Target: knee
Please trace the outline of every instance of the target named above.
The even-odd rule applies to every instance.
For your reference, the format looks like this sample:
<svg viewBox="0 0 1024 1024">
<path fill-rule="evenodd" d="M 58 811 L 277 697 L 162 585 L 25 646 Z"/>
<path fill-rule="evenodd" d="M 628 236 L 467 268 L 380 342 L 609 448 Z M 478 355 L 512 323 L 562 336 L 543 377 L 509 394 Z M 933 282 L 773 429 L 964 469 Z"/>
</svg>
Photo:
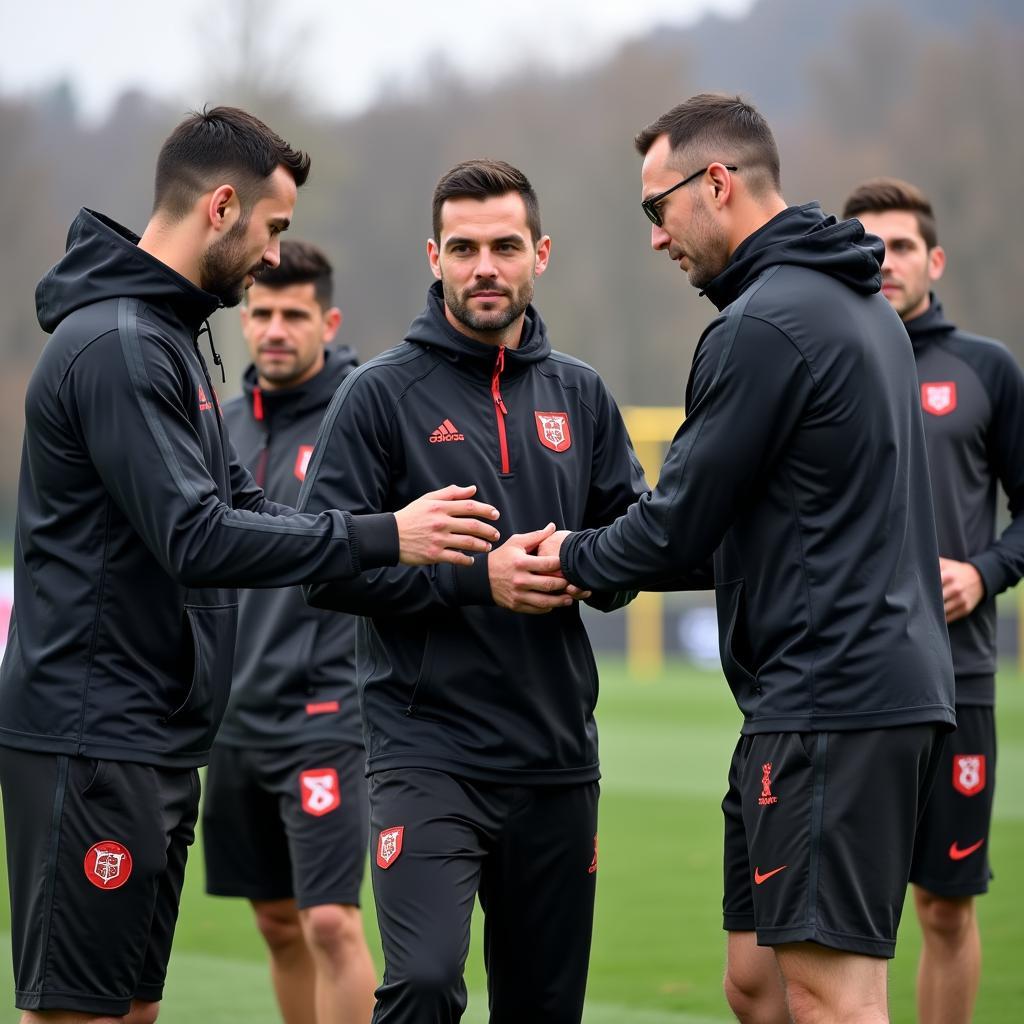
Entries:
<svg viewBox="0 0 1024 1024">
<path fill-rule="evenodd" d="M 462 972 L 460 967 L 440 959 L 428 957 L 419 957 L 408 969 L 393 978 L 390 964 L 385 972 L 389 982 L 396 982 L 412 1005 L 420 1006 L 445 1007 L 456 1005 L 462 988 Z"/>
<path fill-rule="evenodd" d="M 295 948 L 297 944 L 301 945 L 304 941 L 298 914 L 293 910 L 256 904 L 254 909 L 257 926 L 271 953 L 281 953 Z"/>
<path fill-rule="evenodd" d="M 124 1019 L 124 1024 L 155 1024 L 158 1016 L 160 1006 L 159 1002 L 146 1002 L 137 1000 L 132 1003 L 131 1009 Z"/>
<path fill-rule="evenodd" d="M 951 899 L 941 897 L 928 893 L 920 893 L 918 899 L 918 912 L 922 930 L 929 936 L 949 942 L 961 941 L 971 930 L 974 920 L 974 903 L 972 898 Z"/>
<path fill-rule="evenodd" d="M 357 907 L 332 904 L 309 907 L 301 912 L 305 934 L 311 948 L 332 958 L 341 958 L 354 949 L 361 947 L 364 943 L 361 917 Z"/>
<path fill-rule="evenodd" d="M 724 992 L 731 1010 L 742 1024 L 780 1020 L 778 1012 L 785 1004 L 785 994 L 777 971 L 764 969 L 744 970 L 733 964 L 727 968 L 723 983 Z"/>
</svg>

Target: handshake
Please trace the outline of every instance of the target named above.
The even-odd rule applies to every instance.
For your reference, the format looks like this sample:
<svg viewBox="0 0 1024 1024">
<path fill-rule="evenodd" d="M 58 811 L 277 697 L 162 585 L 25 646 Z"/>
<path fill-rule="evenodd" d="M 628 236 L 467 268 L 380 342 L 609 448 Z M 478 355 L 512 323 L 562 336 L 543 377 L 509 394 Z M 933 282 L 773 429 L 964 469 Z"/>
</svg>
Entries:
<svg viewBox="0 0 1024 1024">
<path fill-rule="evenodd" d="M 553 522 L 540 530 L 510 536 L 501 546 L 493 547 L 501 536 L 491 523 L 501 514 L 492 506 L 471 499 L 477 488 L 452 485 L 424 495 L 395 514 L 399 534 L 400 562 L 409 565 L 422 565 L 447 562 L 458 565 L 473 564 L 472 552 L 488 553 L 488 573 L 493 597 L 498 606 L 524 614 L 543 614 L 589 597 L 591 593 L 571 585 L 561 573 L 559 551 L 569 531 L 559 530 Z"/>
</svg>

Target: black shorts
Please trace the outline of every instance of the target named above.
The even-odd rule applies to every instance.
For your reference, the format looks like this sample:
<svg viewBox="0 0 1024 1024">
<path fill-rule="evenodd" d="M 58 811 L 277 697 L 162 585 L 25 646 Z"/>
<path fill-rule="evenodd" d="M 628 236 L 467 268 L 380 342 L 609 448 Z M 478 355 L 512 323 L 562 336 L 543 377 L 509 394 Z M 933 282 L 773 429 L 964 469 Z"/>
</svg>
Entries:
<svg viewBox="0 0 1024 1024">
<path fill-rule="evenodd" d="M 991 875 L 988 850 L 996 771 L 996 742 L 994 708 L 990 706 L 961 706 L 956 707 L 957 729 L 948 738 L 935 784 L 918 828 L 910 877 L 911 882 L 936 895 L 951 898 L 978 895 L 986 892 Z"/>
<path fill-rule="evenodd" d="M 10 883 L 16 1007 L 26 1010 L 61 1010 L 116 1017 L 127 1014 L 133 1000 L 160 1001 L 176 922 L 188 848 L 193 841 L 199 801 L 199 781 L 196 769 L 168 769 L 149 765 L 38 753 L 0 747 L 0 783 L 2 787 Z"/>
<path fill-rule="evenodd" d="M 733 757 L 725 801 L 724 928 L 731 931 L 756 931 L 758 944 L 771 946 L 808 940 L 843 951 L 892 958 L 910 868 L 916 825 L 935 776 L 945 735 L 933 724 L 860 731 L 760 734 L 741 737 Z"/>
<path fill-rule="evenodd" d="M 484 953 L 492 1024 L 556 1021 L 565 1024 L 581 1020 L 587 976 L 597 875 L 597 782 L 530 786 L 472 781 L 429 769 L 406 768 L 377 772 L 371 776 L 371 873 L 386 967 L 373 1019 L 397 1023 L 460 1019 L 467 1003 L 463 970 L 469 947 L 470 925 L 476 897 L 484 910 Z"/>
<path fill-rule="evenodd" d="M 242 897 L 252 900 L 295 899 L 299 908 L 332 904 L 358 906 L 368 847 L 368 816 L 364 748 L 351 744 L 310 745 L 277 749 L 248 749 L 215 744 L 206 779 L 202 818 L 207 892 L 212 895 Z"/>
</svg>

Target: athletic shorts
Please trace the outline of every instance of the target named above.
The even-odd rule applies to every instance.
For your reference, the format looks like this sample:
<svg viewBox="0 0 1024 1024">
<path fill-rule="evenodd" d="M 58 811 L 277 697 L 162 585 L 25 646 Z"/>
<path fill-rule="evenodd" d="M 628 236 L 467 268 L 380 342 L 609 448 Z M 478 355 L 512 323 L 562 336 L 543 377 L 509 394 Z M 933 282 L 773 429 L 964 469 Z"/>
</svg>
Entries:
<svg viewBox="0 0 1024 1024">
<path fill-rule="evenodd" d="M 252 900 L 295 899 L 299 908 L 330 904 L 358 906 L 368 847 L 368 811 L 363 747 L 352 744 L 322 744 L 276 749 L 251 749 L 215 744 L 206 779 L 202 818 L 207 892 L 212 895 L 242 897 Z"/>
<path fill-rule="evenodd" d="M 196 769 L 170 769 L 148 765 L 33 752 L 0 747 L 0 783 L 2 787 L 10 883 L 16 1007 L 26 1010 L 60 1010 L 118 1017 L 128 1013 L 133 1000 L 161 1000 L 189 847 L 193 841 L 199 801 L 199 781 Z"/>
<path fill-rule="evenodd" d="M 460 1020 L 468 1000 L 462 974 L 469 947 L 471 917 L 477 897 L 484 911 L 483 942 L 491 1024 L 527 1024 L 531 1022 L 579 1023 L 583 1011 L 597 877 L 597 817 L 599 786 L 596 781 L 565 785 L 521 785 L 473 781 L 431 769 L 403 768 L 374 772 L 370 780 L 371 826 L 371 872 L 385 962 L 384 980 L 378 991 L 373 1021 L 400 1024 Z"/>
<path fill-rule="evenodd" d="M 723 924 L 728 931 L 755 931 L 760 946 L 808 941 L 848 952 L 892 958 L 909 874 L 916 826 L 937 770 L 945 735 L 939 726 L 927 724 L 872 730 L 807 733 L 758 734 L 740 737 L 730 768 L 728 793 L 723 803 L 725 834 Z"/>
<path fill-rule="evenodd" d="M 918 829 L 910 881 L 935 895 L 952 898 L 978 895 L 986 892 L 991 876 L 988 846 L 992 814 L 996 765 L 996 743 L 994 709 L 990 706 L 958 706 L 956 710 L 958 728 L 948 738 L 937 777 Z"/>
</svg>

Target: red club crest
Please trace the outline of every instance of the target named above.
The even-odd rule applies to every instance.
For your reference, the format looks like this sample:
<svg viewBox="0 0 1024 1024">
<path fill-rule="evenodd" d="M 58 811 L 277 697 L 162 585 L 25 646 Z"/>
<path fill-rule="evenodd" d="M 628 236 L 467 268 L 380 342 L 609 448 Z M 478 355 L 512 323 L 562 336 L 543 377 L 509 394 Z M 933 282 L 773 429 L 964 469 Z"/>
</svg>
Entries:
<svg viewBox="0 0 1024 1024">
<path fill-rule="evenodd" d="M 398 826 L 382 830 L 379 835 L 378 845 L 376 855 L 376 863 L 382 869 L 387 869 L 397 860 L 402 851 L 403 842 L 404 826 Z"/>
<path fill-rule="evenodd" d="M 132 871 L 132 858 L 127 848 L 115 841 L 107 840 L 94 844 L 85 855 L 84 868 L 86 877 L 91 884 L 102 890 L 111 890 L 119 888 L 126 883 Z"/>
<path fill-rule="evenodd" d="M 340 804 L 340 788 L 336 770 L 332 768 L 306 770 L 300 774 L 300 783 L 303 809 L 306 813 L 316 816 L 322 816 L 336 809 Z"/>
<path fill-rule="evenodd" d="M 564 412 L 545 412 L 535 411 L 535 417 L 539 439 L 544 446 L 556 452 L 563 452 L 571 446 L 571 437 L 568 414 Z"/>
<path fill-rule="evenodd" d="M 299 447 L 294 468 L 294 474 L 300 481 L 304 481 L 314 445 L 303 445 Z"/>
<path fill-rule="evenodd" d="M 955 380 L 945 382 L 927 382 L 921 384 L 921 397 L 923 410 L 935 416 L 944 416 L 955 410 L 957 406 L 957 392 Z"/>
<path fill-rule="evenodd" d="M 965 796 L 973 796 L 985 789 L 986 780 L 986 758 L 984 754 L 969 754 L 967 755 L 955 755 L 953 759 L 953 785 L 956 790 Z"/>
</svg>

